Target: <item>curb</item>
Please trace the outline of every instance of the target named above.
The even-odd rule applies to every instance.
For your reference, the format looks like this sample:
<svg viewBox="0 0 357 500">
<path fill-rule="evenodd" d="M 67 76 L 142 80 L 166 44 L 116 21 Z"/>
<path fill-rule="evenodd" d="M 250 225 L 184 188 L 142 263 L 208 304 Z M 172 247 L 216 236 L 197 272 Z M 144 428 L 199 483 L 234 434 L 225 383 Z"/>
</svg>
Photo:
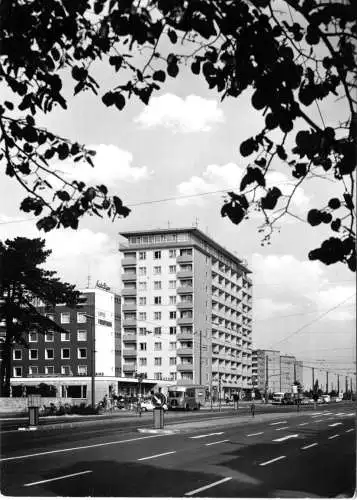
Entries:
<svg viewBox="0 0 357 500">
<path fill-rule="evenodd" d="M 139 433 L 156 434 L 163 434 L 161 435 L 174 434 L 178 433 L 181 431 L 178 429 L 157 429 L 143 428 L 139 428 L 137 429 Z"/>
</svg>

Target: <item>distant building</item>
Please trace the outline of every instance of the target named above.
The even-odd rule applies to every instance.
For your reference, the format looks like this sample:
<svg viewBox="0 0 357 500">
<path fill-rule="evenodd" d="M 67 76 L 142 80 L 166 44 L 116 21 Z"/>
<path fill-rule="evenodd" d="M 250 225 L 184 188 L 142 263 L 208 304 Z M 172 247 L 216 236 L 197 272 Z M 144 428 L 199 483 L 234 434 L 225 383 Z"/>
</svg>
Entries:
<svg viewBox="0 0 357 500">
<path fill-rule="evenodd" d="M 213 391 L 221 388 L 221 392 L 228 395 L 240 389 L 251 388 L 252 301 L 252 282 L 249 276 L 250 271 L 242 260 L 198 229 L 192 228 L 137 231 L 120 233 L 128 242 L 121 245 L 122 259 L 122 376 L 131 378 L 136 371 L 150 378 L 188 384 L 202 384 Z"/>
<path fill-rule="evenodd" d="M 280 392 L 292 392 L 292 387 L 295 381 L 294 377 L 295 373 L 294 374 L 296 360 L 294 356 L 284 355 L 280 355 Z"/>
</svg>

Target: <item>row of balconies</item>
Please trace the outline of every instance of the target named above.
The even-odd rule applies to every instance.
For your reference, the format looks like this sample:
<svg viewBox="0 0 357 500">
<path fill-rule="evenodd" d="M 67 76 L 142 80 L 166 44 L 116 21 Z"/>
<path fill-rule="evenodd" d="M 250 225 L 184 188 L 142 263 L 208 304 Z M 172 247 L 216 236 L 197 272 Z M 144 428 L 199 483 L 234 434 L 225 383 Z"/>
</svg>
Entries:
<svg viewBox="0 0 357 500">
<path fill-rule="evenodd" d="M 121 278 L 123 282 L 127 282 L 136 281 L 137 279 L 137 273 L 134 271 L 126 271 L 121 274 Z M 176 273 L 176 277 L 177 279 L 181 279 L 192 278 L 193 274 L 193 270 L 187 270 L 178 270 Z M 145 278 L 145 275 L 141 277 Z M 156 275 L 159 276 L 161 275 Z"/>
<path fill-rule="evenodd" d="M 134 256 L 124 257 L 122 258 L 121 263 L 122 267 L 135 266 L 136 266 L 137 262 L 136 256 L 132 255 Z M 177 255 L 176 260 L 177 264 L 193 263 L 193 256 L 188 254 L 184 254 L 182 255 Z"/>
</svg>

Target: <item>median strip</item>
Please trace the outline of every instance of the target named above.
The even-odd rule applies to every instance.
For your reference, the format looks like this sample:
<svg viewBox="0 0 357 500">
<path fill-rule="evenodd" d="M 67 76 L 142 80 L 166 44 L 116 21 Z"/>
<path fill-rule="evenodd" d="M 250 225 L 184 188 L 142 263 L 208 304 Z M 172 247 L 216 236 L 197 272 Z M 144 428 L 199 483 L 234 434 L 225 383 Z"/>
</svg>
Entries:
<svg viewBox="0 0 357 500">
<path fill-rule="evenodd" d="M 190 496 L 218 485 L 231 480 L 233 478 L 231 477 L 227 477 L 223 479 L 207 485 L 192 491 L 185 493 L 185 496 Z"/>
<path fill-rule="evenodd" d="M 33 486 L 35 485 L 42 484 L 68 478 L 77 476 L 90 473 L 93 472 L 90 470 L 86 470 L 86 471 L 75 473 L 58 477 L 45 480 L 38 481 L 30 483 L 24 484 L 25 487 Z"/>
<path fill-rule="evenodd" d="M 176 451 L 169 451 L 171 452 L 167 452 L 159 454 L 153 455 L 154 456 L 145 457 L 137 459 L 139 461 L 147 460 L 160 457 L 163 456 L 176 453 Z"/>
<path fill-rule="evenodd" d="M 268 461 L 264 462 L 258 465 L 260 466 L 264 466 L 269 464 L 280 460 L 286 458 L 286 456 L 279 456 L 279 457 L 272 459 Z"/>
</svg>

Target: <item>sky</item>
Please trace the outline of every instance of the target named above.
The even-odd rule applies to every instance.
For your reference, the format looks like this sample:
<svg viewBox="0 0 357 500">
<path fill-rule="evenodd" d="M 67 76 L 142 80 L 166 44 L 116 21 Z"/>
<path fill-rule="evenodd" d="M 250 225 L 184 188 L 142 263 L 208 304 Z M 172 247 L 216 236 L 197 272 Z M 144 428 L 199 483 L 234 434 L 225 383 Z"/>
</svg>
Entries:
<svg viewBox="0 0 357 500">
<path fill-rule="evenodd" d="M 336 373 L 352 376 L 355 371 L 355 275 L 340 264 L 327 267 L 319 262 L 307 260 L 308 251 L 318 246 L 329 234 L 326 227 L 313 227 L 291 216 L 279 221 L 279 231 L 273 234 L 270 245 L 262 246 L 258 229 L 263 220 L 255 212 L 237 227 L 220 215 L 225 190 L 237 190 L 247 161 L 239 155 L 239 145 L 245 139 L 258 132 L 262 122 L 261 116 L 251 107 L 249 92 L 239 98 L 221 101 L 218 95 L 186 69 L 176 79 L 169 78 L 163 87 L 151 100 L 148 106 L 133 98 L 122 111 L 106 107 L 89 92 L 72 98 L 68 81 L 65 89 L 69 97 L 68 111 L 56 110 L 42 119 L 42 123 L 52 131 L 88 145 L 97 151 L 94 169 L 83 165 L 60 164 L 55 166 L 71 178 L 78 178 L 91 183 L 104 183 L 133 210 L 128 218 L 114 221 L 86 216 L 81 222 L 78 230 L 56 230 L 47 234 L 37 231 L 34 218 L 18 210 L 24 192 L 1 171 L 0 184 L 0 240 L 17 236 L 43 237 L 53 252 L 48 261 L 48 267 L 57 270 L 60 277 L 82 288 L 102 280 L 119 293 L 121 289 L 119 244 L 126 241 L 118 235 L 122 231 L 158 228 L 196 226 L 228 249 L 247 261 L 252 272 L 253 288 L 253 345 L 258 348 L 271 348 L 296 357 L 304 362 L 304 386 L 311 387 L 311 367 L 315 366 L 315 378 L 325 385 L 326 370 L 330 371 L 329 380 L 336 387 Z M 305 220 L 307 210 L 324 206 L 331 195 L 340 193 L 337 183 L 319 179 L 311 181 L 298 189 L 292 203 L 293 213 Z M 277 183 L 286 195 L 292 188 L 286 167 L 276 164 L 269 180 L 270 184 Z M 325 121 L 338 120 L 343 111 L 340 102 L 334 101 L 320 108 Z M 99 72 L 104 91 L 118 83 L 118 77 L 104 66 Z M 312 107 L 311 113 L 318 119 L 318 110 Z"/>
</svg>

